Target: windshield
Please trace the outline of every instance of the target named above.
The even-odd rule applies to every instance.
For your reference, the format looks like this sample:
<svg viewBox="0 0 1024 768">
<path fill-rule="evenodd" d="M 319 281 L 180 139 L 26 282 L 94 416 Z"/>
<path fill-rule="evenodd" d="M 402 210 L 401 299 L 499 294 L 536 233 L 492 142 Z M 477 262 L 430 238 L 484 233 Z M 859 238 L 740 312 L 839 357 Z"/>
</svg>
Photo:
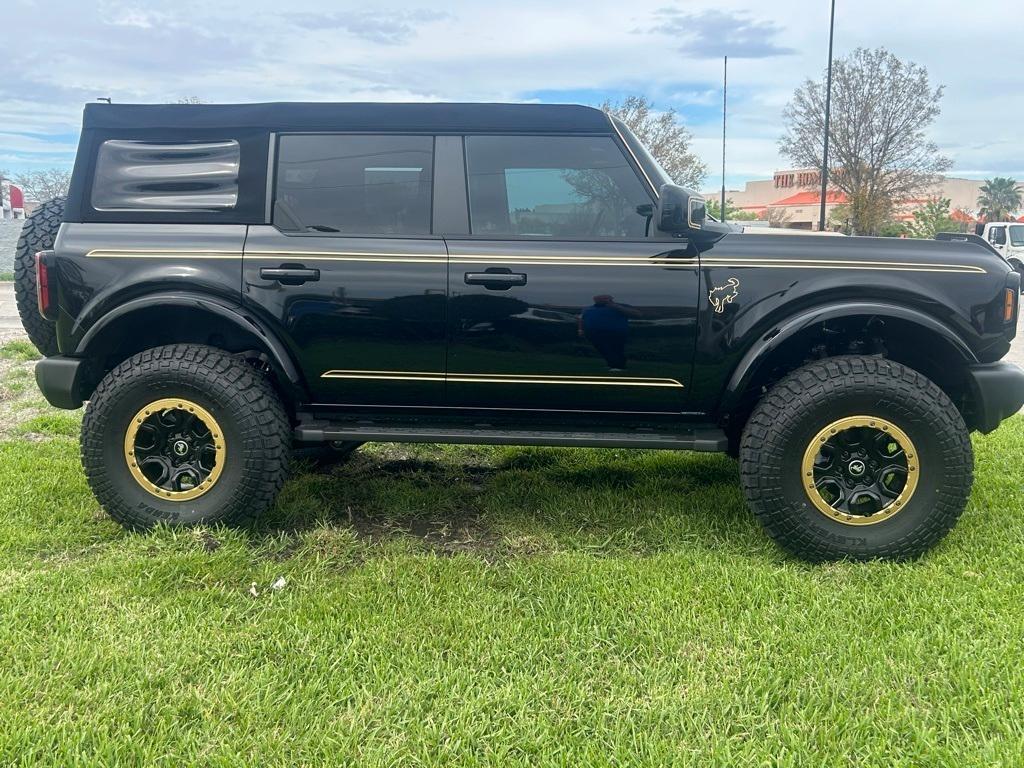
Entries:
<svg viewBox="0 0 1024 768">
<path fill-rule="evenodd" d="M 1024 225 L 1009 226 L 1009 237 L 1011 245 L 1017 247 L 1024 247 Z"/>
</svg>

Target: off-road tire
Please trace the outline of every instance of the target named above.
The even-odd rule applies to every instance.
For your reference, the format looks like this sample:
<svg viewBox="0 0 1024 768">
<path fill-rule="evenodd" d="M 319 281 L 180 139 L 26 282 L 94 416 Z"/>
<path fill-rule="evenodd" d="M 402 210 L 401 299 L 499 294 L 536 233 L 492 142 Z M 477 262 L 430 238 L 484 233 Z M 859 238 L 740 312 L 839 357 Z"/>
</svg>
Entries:
<svg viewBox="0 0 1024 768">
<path fill-rule="evenodd" d="M 965 507 L 973 482 L 973 453 L 968 431 L 959 411 L 943 391 L 925 376 L 896 362 L 877 357 L 842 356 L 811 363 L 782 378 L 759 402 L 745 427 L 740 448 L 741 483 L 749 505 L 769 535 L 788 552 L 809 561 L 880 558 L 902 560 L 917 557 L 936 544 L 953 527 Z M 806 449 L 818 432 L 837 420 L 854 415 L 868 415 L 886 419 L 907 434 L 917 451 L 919 475 L 916 488 L 903 509 L 892 516 L 870 525 L 849 525 L 830 518 L 814 506 L 805 487 L 801 463 Z"/>
<path fill-rule="evenodd" d="M 241 525 L 251 523 L 273 503 L 285 479 L 291 444 L 291 426 L 279 399 L 265 379 L 249 365 L 224 351 L 201 345 L 169 345 L 146 350 L 121 363 L 102 380 L 87 406 L 81 432 L 81 456 L 88 482 L 101 505 L 117 521 L 130 530 L 144 530 L 160 523 L 172 525 L 217 524 Z M 208 411 L 222 428 L 226 455 L 220 476 L 206 493 L 189 501 L 162 500 L 143 487 L 130 472 L 124 440 L 132 418 L 148 404 L 163 398 L 185 398 Z"/>
<path fill-rule="evenodd" d="M 44 203 L 25 219 L 16 247 L 14 266 L 14 277 L 16 305 L 23 326 L 29 338 L 42 355 L 49 357 L 58 354 L 55 323 L 44 319 L 38 311 L 35 266 L 35 253 L 52 248 L 63 219 L 66 198 L 58 197 Z"/>
</svg>

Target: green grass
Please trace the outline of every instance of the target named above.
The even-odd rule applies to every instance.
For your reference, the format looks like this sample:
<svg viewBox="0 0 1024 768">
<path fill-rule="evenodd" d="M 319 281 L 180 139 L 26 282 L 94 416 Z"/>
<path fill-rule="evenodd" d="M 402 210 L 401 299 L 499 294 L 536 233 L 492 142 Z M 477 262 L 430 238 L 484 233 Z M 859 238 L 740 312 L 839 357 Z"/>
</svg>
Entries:
<svg viewBox="0 0 1024 768">
<path fill-rule="evenodd" d="M 0 345 L 0 359 L 13 360 L 23 362 L 37 360 L 42 356 L 29 341 L 20 339 L 12 340 Z"/>
<path fill-rule="evenodd" d="M 0 271 L 0 282 L 14 282 L 14 273 L 11 271 Z"/>
<path fill-rule="evenodd" d="M 300 461 L 274 512 L 258 528 L 124 533 L 97 508 L 78 466 L 75 414 L 47 411 L 20 426 L 0 449 L 0 765 L 708 765 L 1015 766 L 1024 762 L 1024 492 L 1024 418 L 1016 417 L 991 436 L 976 438 L 977 480 L 968 511 L 947 540 L 919 563 L 809 566 L 786 557 L 765 537 L 743 507 L 735 462 L 720 456 L 630 451 L 366 446 L 347 463 L 330 468 Z"/>
</svg>

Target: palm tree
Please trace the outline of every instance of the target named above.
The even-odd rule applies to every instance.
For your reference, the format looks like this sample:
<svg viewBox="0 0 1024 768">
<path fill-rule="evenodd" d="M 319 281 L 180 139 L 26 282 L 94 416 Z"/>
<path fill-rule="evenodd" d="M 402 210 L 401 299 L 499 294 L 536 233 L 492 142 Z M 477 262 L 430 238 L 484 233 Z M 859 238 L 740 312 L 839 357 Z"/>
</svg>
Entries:
<svg viewBox="0 0 1024 768">
<path fill-rule="evenodd" d="M 1022 188 L 1013 178 L 995 177 L 988 180 L 982 185 L 978 199 L 980 217 L 990 222 L 1007 220 L 1021 207 L 1022 199 L 1021 194 Z"/>
</svg>

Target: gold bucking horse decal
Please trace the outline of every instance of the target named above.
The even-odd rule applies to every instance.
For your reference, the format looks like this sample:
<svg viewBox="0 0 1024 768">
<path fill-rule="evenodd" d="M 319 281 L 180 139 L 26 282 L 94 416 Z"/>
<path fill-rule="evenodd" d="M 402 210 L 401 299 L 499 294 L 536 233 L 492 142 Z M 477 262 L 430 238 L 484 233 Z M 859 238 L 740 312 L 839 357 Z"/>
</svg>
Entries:
<svg viewBox="0 0 1024 768">
<path fill-rule="evenodd" d="M 736 299 L 738 295 L 739 281 L 736 277 L 731 277 L 727 279 L 726 284 L 721 286 L 712 288 L 709 292 L 709 298 L 715 313 L 723 313 L 726 305 Z"/>
</svg>

